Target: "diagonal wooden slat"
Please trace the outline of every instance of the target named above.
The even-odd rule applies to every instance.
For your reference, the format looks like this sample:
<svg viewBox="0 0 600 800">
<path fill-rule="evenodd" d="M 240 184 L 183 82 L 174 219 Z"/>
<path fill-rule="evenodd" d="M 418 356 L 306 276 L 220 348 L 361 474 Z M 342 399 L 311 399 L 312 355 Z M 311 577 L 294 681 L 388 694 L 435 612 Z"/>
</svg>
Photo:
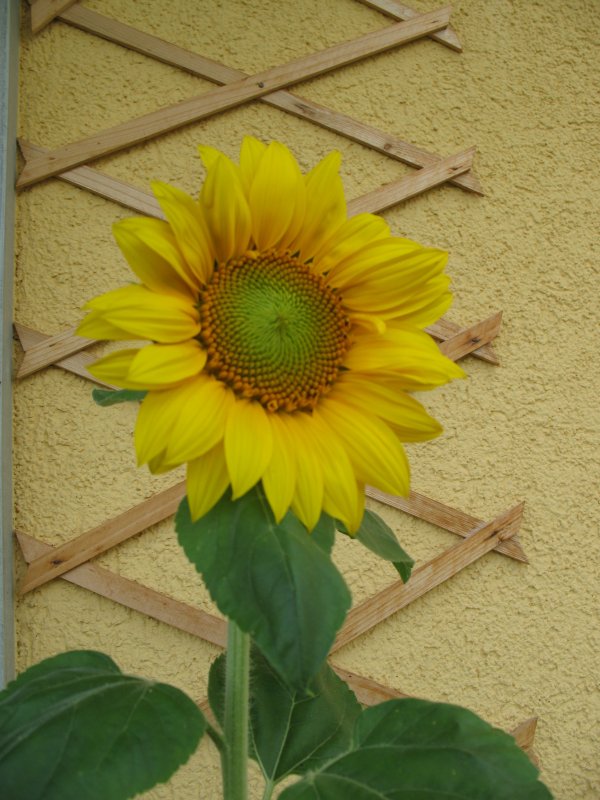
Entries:
<svg viewBox="0 0 600 800">
<path fill-rule="evenodd" d="M 418 15 L 419 12 L 394 0 L 358 0 L 363 4 L 380 11 L 392 18 L 398 20 L 405 20 L 413 18 Z M 462 46 L 454 29 L 450 26 L 434 34 L 429 35 L 431 39 L 445 45 L 458 52 L 462 52 Z"/>
<path fill-rule="evenodd" d="M 499 333 L 502 321 L 502 312 L 498 312 L 485 320 L 475 324 L 457 333 L 452 337 L 444 341 L 440 345 L 440 351 L 449 358 L 455 361 L 470 353 L 483 342 L 488 342 L 497 337 Z"/>
<path fill-rule="evenodd" d="M 432 166 L 424 168 L 399 180 L 376 189 L 348 203 L 348 213 L 350 217 L 363 213 L 379 213 L 399 203 L 412 198 L 424 192 L 449 180 L 453 175 L 462 174 L 470 170 L 475 152 L 475 148 L 471 147 L 463 152 L 450 156 Z"/>
<path fill-rule="evenodd" d="M 470 170 L 476 149 L 472 147 L 464 151 L 444 158 L 432 165 L 372 191 L 348 202 L 348 215 L 353 216 L 362 213 L 379 213 L 384 210 L 451 180 L 452 176 L 463 174 Z M 152 195 L 126 183 L 99 172 L 89 167 L 79 167 L 56 176 L 60 179 L 88 190 L 95 194 L 151 216 L 164 219 L 164 215 L 157 202 Z M 19 145 L 26 159 L 35 158 L 36 154 L 50 152 L 20 139 Z"/>
<path fill-rule="evenodd" d="M 22 188 L 81 164 L 121 150 L 135 144 L 258 98 L 277 90 L 321 75 L 331 70 L 410 42 L 446 27 L 450 17 L 450 9 L 446 7 L 405 22 L 399 22 L 387 28 L 369 33 L 355 40 L 337 45 L 227 85 L 204 94 L 131 120 L 65 146 L 27 162 L 17 182 L 17 188 Z"/>
<path fill-rule="evenodd" d="M 155 495 L 121 514 L 82 534 L 36 559 L 30 564 L 20 590 L 24 594 L 69 571 L 174 514 L 186 493 L 185 482 L 180 482 L 174 486 Z"/>
<path fill-rule="evenodd" d="M 64 357 L 52 365 L 63 369 L 93 382 L 103 387 L 115 389 L 116 387 L 110 384 L 95 378 L 88 372 L 87 366 L 97 360 L 96 356 L 83 352 L 76 352 L 75 354 Z M 21 345 L 25 351 L 31 347 L 38 345 L 51 338 L 51 337 L 32 328 L 15 322 L 14 328 Z"/>
<path fill-rule="evenodd" d="M 246 73 L 206 58 L 102 15 L 78 4 L 60 16 L 61 20 L 83 30 L 158 60 L 219 84 L 227 84 L 247 77 Z M 385 155 L 417 168 L 434 165 L 442 157 L 424 150 L 341 113 L 304 99 L 284 90 L 280 90 L 259 99 L 265 103 L 358 142 Z M 465 174 L 451 179 L 450 183 L 479 194 L 484 194 L 481 185 L 476 175 L 470 171 Z"/>
<path fill-rule="evenodd" d="M 120 576 L 94 564 L 84 564 L 61 576 L 65 580 L 148 616 L 220 647 L 225 647 L 227 639 L 226 620 L 176 600 L 143 585 Z M 410 696 L 333 664 L 332 668 L 350 687 L 363 705 L 371 705 L 391 699 Z M 22 532 L 15 532 L 26 563 L 42 556 L 51 554 L 54 548 Z M 520 747 L 529 748 L 533 743 L 536 717 L 521 723 L 512 733 Z M 209 710 L 208 702 L 205 698 L 200 703 L 201 708 Z"/>
<path fill-rule="evenodd" d="M 83 564 L 63 575 L 64 579 L 167 624 L 222 647 L 226 646 L 227 638 L 226 625 L 225 621 L 194 607 L 176 600 L 136 582 L 125 578 L 94 564 Z M 52 556 L 54 548 L 21 531 L 14 532 L 27 563 L 38 558 Z"/>
<path fill-rule="evenodd" d="M 95 340 L 87 339 L 76 335 L 76 328 L 72 328 L 48 338 L 28 349 L 16 375 L 18 379 L 25 377 L 45 367 L 55 363 L 70 355 L 82 350 L 95 343 Z"/>
<path fill-rule="evenodd" d="M 60 576 L 174 514 L 186 491 L 185 482 L 183 481 L 155 495 L 121 514 L 53 549 L 51 553 L 41 556 L 30 563 L 19 592 L 24 594 Z M 461 536 L 468 536 L 474 528 L 495 524 L 487 523 L 417 494 L 422 500 L 418 516 L 437 525 Z M 519 545 L 512 551 L 503 553 L 523 561 L 526 557 Z M 386 502 L 378 491 L 367 487 L 367 495 Z M 435 508 L 435 516 L 428 515 L 426 509 L 428 504 Z M 406 501 L 407 508 L 411 508 L 411 498 Z M 465 532 L 465 523 L 473 523 Z M 507 542 L 497 542 L 498 549 Z M 457 524 L 456 520 L 462 523 L 462 528 Z"/>
<path fill-rule="evenodd" d="M 53 20 L 75 3 L 77 0 L 34 0 L 30 3 L 31 7 L 31 28 L 33 33 L 37 34 Z"/>
<path fill-rule="evenodd" d="M 366 496 L 389 506 L 397 509 L 464 538 L 470 536 L 474 531 L 487 523 L 483 520 L 472 516 L 462 511 L 425 496 L 412 490 L 407 498 L 391 495 L 373 487 L 366 486 Z M 507 540 L 499 542 L 494 549 L 500 553 L 527 564 L 529 561 L 516 535 Z"/>
<path fill-rule="evenodd" d="M 446 550 L 412 572 L 410 579 L 406 585 L 399 580 L 373 596 L 351 610 L 331 650 L 335 652 L 359 636 L 370 630 L 382 621 L 451 577 L 497 546 L 500 542 L 505 541 L 517 533 L 521 523 L 524 505 L 522 502 L 490 522 L 484 524 L 461 542 Z"/>
</svg>

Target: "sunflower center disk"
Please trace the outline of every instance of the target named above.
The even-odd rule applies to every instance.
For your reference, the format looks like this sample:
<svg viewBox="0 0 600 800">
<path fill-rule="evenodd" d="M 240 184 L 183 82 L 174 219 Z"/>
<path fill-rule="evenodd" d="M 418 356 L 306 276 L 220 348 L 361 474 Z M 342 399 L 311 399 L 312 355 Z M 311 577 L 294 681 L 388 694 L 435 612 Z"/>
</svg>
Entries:
<svg viewBox="0 0 600 800">
<path fill-rule="evenodd" d="M 200 297 L 201 340 L 208 353 L 207 368 L 210 373 L 227 384 L 240 396 L 259 401 L 269 412 L 313 409 L 320 396 L 334 383 L 348 347 L 350 323 L 342 307 L 340 298 L 310 268 L 285 253 L 250 253 L 217 267 L 210 282 Z"/>
</svg>

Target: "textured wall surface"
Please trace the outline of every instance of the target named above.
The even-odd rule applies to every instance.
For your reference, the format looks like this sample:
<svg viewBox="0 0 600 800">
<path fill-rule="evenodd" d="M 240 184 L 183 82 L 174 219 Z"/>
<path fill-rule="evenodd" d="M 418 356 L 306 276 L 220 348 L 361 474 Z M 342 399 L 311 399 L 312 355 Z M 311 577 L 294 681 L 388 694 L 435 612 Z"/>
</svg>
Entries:
<svg viewBox="0 0 600 800">
<path fill-rule="evenodd" d="M 299 86 L 296 93 L 351 115 L 420 146 L 446 155 L 476 143 L 476 168 L 487 194 L 482 198 L 447 185 L 387 212 L 394 232 L 448 249 L 456 301 L 448 316 L 468 325 L 502 308 L 505 322 L 497 345 L 501 367 L 465 358 L 469 379 L 427 395 L 426 404 L 446 427 L 442 439 L 410 448 L 414 489 L 487 520 L 519 501 L 527 501 L 521 539 L 531 563 L 527 566 L 492 553 L 342 650 L 336 658 L 341 665 L 409 693 L 466 705 L 497 725 L 510 728 L 533 714 L 540 716 L 535 746 L 546 780 L 558 800 L 591 800 L 600 796 L 600 778 L 594 740 L 600 722 L 598 596 L 599 371 L 597 358 L 599 106 L 597 98 L 598 8 L 594 0 L 456 0 L 452 20 L 465 49 L 460 55 L 430 40 L 420 41 Z M 15 388 L 15 514 L 17 527 L 54 545 L 67 540 L 177 481 L 182 475 L 155 478 L 136 468 L 132 442 L 135 408 L 97 409 L 86 381 L 51 367 L 22 381 Z M 49 148 L 209 89 L 209 83 L 57 22 L 33 39 L 23 12 L 20 134 Z M 179 45 L 247 71 L 256 71 L 387 25 L 385 16 L 352 0 L 94 0 L 86 5 Z M 131 212 L 53 179 L 19 195 L 15 319 L 51 334 L 77 323 L 84 300 L 129 280 L 129 273 L 110 235 L 111 223 Z M 102 648 L 127 670 L 175 683 L 198 699 L 203 696 L 214 647 L 58 579 L 18 603 L 18 669 L 64 649 Z M 203 174 L 194 146 L 200 142 L 216 145 L 235 157 L 243 134 L 285 141 L 306 169 L 334 147 L 343 152 L 343 179 L 350 198 L 410 172 L 409 167 L 257 102 L 98 162 L 104 171 L 146 189 L 151 178 L 165 179 L 195 193 Z M 169 520 L 97 559 L 101 564 L 181 600 L 211 609 L 210 601 L 176 543 Z M 153 800 L 192 800 L 201 773 L 206 797 L 218 797 L 218 762 L 210 746 L 205 744 L 170 784 L 147 794 Z M 390 583 L 395 575 L 347 541 L 336 546 L 336 558 L 358 602 Z M 455 537 L 398 512 L 382 511 L 408 549 L 420 562 L 452 543 Z M 415 0 L 414 7 L 430 11 L 432 3 Z"/>
</svg>

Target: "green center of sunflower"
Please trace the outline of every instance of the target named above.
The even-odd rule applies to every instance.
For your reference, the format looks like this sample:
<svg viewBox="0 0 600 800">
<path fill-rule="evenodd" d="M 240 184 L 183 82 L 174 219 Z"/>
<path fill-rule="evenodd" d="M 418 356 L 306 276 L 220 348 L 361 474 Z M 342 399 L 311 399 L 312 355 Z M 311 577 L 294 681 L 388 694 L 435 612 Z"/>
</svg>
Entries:
<svg viewBox="0 0 600 800">
<path fill-rule="evenodd" d="M 240 396 L 258 401 L 269 411 L 309 410 L 315 407 L 319 397 L 334 383 L 348 347 L 350 322 L 343 309 L 340 298 L 307 266 L 287 254 L 249 252 L 242 257 L 217 266 L 210 282 L 201 294 L 199 306 L 201 325 L 200 339 L 207 351 L 207 370 Z"/>
</svg>

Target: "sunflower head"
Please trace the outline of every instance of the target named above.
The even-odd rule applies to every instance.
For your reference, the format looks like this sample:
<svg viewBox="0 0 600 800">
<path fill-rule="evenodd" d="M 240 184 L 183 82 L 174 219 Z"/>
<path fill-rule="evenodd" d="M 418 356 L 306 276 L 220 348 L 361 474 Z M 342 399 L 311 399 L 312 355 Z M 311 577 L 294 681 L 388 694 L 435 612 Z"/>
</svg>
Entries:
<svg viewBox="0 0 600 800">
<path fill-rule="evenodd" d="M 214 148 L 199 148 L 207 173 L 198 200 L 164 183 L 152 184 L 165 219 L 128 219 L 114 225 L 115 239 L 140 283 L 113 290 L 87 303 L 89 313 L 78 328 L 81 336 L 115 340 L 146 340 L 145 346 L 120 350 L 100 359 L 89 368 L 93 376 L 123 388 L 148 390 L 137 419 L 135 440 L 138 462 L 159 473 L 187 462 L 187 497 L 194 519 L 208 512 L 230 485 L 234 500 L 260 482 L 277 521 L 290 509 L 312 530 L 323 510 L 343 522 L 351 532 L 359 528 L 364 506 L 364 486 L 368 483 L 395 494 L 408 493 L 410 472 L 401 442 L 432 439 L 442 428 L 408 392 L 430 389 L 463 375 L 462 370 L 444 356 L 423 329 L 443 314 L 452 300 L 444 270 L 447 254 L 392 235 L 383 219 L 366 213 L 348 218 L 339 172 L 340 154 L 332 152 L 304 176 L 290 151 L 277 141 L 266 145 L 248 136 L 242 144 L 239 166 Z"/>
</svg>

